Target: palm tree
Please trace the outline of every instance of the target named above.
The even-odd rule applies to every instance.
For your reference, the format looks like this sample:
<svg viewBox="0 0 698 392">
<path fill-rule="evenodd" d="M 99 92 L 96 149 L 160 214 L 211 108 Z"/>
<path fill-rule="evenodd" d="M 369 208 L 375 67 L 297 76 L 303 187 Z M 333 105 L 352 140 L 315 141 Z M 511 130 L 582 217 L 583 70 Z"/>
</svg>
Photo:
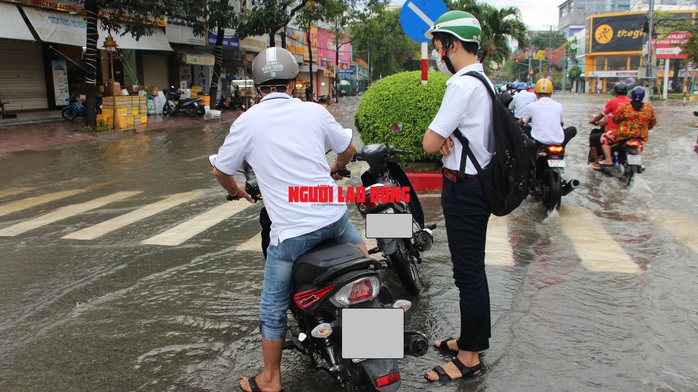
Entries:
<svg viewBox="0 0 698 392">
<path fill-rule="evenodd" d="M 524 47 L 528 46 L 527 28 L 525 24 L 522 20 L 520 10 L 516 7 L 512 6 L 499 9 L 487 3 L 479 3 L 475 0 L 459 0 L 449 5 L 449 9 L 453 10 L 457 9 L 469 12 L 479 20 L 482 27 L 481 52 L 480 60 L 488 74 L 491 70 L 491 62 L 503 63 L 508 58 L 512 51 L 509 45 L 509 39 L 515 39 L 518 43 L 519 47 Z"/>
</svg>

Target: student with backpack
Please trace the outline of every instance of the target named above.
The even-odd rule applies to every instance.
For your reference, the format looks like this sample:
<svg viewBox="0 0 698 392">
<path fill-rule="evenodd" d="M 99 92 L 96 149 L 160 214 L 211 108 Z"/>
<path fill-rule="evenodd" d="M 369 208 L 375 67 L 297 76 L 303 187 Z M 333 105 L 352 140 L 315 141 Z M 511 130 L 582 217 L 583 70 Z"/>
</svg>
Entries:
<svg viewBox="0 0 698 392">
<path fill-rule="evenodd" d="M 426 32 L 426 37 L 432 39 L 439 69 L 446 74 L 453 75 L 446 83 L 446 90 L 439 110 L 422 139 L 424 150 L 429 154 L 439 153 L 443 155 L 443 186 L 441 199 L 454 274 L 455 283 L 459 290 L 459 302 L 461 323 L 457 338 L 447 338 L 436 342 L 435 347 L 458 353 L 451 362 L 435 367 L 424 375 L 427 381 L 448 381 L 480 375 L 482 367 L 478 353 L 488 349 L 491 335 L 490 302 L 484 259 L 487 226 L 491 211 L 477 167 L 463 152 L 464 145 L 456 138 L 455 130 L 459 130 L 468 141 L 468 146 L 479 167 L 486 168 L 492 158 L 494 139 L 492 122 L 493 86 L 486 78 L 482 64 L 478 63 L 477 53 L 482 33 L 479 21 L 471 14 L 461 11 L 449 11 L 438 18 L 433 27 Z M 470 76 L 460 77 L 471 71 L 478 72 L 487 83 Z"/>
</svg>

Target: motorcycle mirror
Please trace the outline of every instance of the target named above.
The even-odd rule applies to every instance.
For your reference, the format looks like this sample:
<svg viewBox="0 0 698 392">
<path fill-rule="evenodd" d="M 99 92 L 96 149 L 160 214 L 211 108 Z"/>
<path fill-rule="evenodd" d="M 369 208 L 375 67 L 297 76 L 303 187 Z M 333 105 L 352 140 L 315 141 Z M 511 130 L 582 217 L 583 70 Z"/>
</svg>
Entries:
<svg viewBox="0 0 698 392">
<path fill-rule="evenodd" d="M 214 167 L 217 154 L 213 154 L 208 157 L 210 165 L 213 167 Z"/>
<path fill-rule="evenodd" d="M 400 120 L 392 125 L 392 132 L 396 134 L 402 132 L 403 128 L 403 124 Z"/>
</svg>

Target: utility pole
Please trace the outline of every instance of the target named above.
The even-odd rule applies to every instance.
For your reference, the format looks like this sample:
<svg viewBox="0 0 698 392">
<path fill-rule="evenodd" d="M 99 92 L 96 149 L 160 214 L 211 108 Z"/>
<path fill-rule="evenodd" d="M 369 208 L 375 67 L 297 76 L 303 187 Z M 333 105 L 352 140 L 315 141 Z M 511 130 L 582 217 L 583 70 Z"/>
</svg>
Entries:
<svg viewBox="0 0 698 392">
<path fill-rule="evenodd" d="M 650 88 L 650 100 L 652 94 L 653 88 L 652 75 L 653 49 L 653 18 L 654 4 L 654 0 L 650 0 L 649 5 L 648 25 L 648 29 L 647 60 L 648 60 L 646 65 L 647 69 L 646 71 L 647 73 L 646 77 L 648 81 Z"/>
</svg>

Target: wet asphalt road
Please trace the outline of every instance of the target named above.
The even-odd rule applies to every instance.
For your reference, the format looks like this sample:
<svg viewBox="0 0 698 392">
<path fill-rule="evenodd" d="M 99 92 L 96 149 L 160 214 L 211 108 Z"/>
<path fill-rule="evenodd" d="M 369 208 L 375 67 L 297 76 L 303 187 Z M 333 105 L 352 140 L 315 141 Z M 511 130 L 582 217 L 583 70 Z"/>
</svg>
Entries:
<svg viewBox="0 0 698 392">
<path fill-rule="evenodd" d="M 0 391 L 236 391 L 238 380 L 261 370 L 257 312 L 263 261 L 256 236 L 259 205 L 226 202 L 210 171 L 205 156 L 218 150 L 230 123 L 208 122 L 204 126 L 112 135 L 65 147 L 0 155 L 0 348 Z M 600 109 L 608 97 L 567 93 L 554 96 L 565 106 L 566 124 L 579 127 L 579 134 L 568 146 L 566 179 L 577 178 L 583 185 L 564 199 L 561 213 L 546 217 L 541 205 L 529 199 L 509 217 L 490 220 L 488 266 L 492 308 L 493 334 L 482 377 L 441 386 L 425 383 L 422 373 L 449 358 L 432 349 L 424 357 L 401 360 L 402 390 L 411 391 L 689 391 L 698 390 L 698 357 L 695 341 L 698 309 L 696 293 L 698 210 L 695 196 L 698 159 L 692 148 L 697 132 L 691 112 L 697 108 L 672 101 L 656 103 L 659 121 L 644 155 L 647 169 L 629 189 L 586 168 L 587 115 Z M 426 288 L 406 317 L 406 328 L 420 330 L 432 339 L 455 335 L 459 320 L 438 194 L 421 197 L 427 221 L 437 223 L 434 248 L 426 254 L 422 270 Z M 286 391 L 338 391 L 327 375 L 307 370 L 307 361 L 296 353 L 285 353 L 283 367 L 284 386 Z M 344 126 L 352 127 L 357 98 L 351 97 L 329 107 Z M 390 275 L 384 276 L 396 295 L 409 298 Z M 364 227 L 359 213 L 350 205 L 354 225 Z M 359 185 L 357 175 L 347 185 Z"/>
</svg>

